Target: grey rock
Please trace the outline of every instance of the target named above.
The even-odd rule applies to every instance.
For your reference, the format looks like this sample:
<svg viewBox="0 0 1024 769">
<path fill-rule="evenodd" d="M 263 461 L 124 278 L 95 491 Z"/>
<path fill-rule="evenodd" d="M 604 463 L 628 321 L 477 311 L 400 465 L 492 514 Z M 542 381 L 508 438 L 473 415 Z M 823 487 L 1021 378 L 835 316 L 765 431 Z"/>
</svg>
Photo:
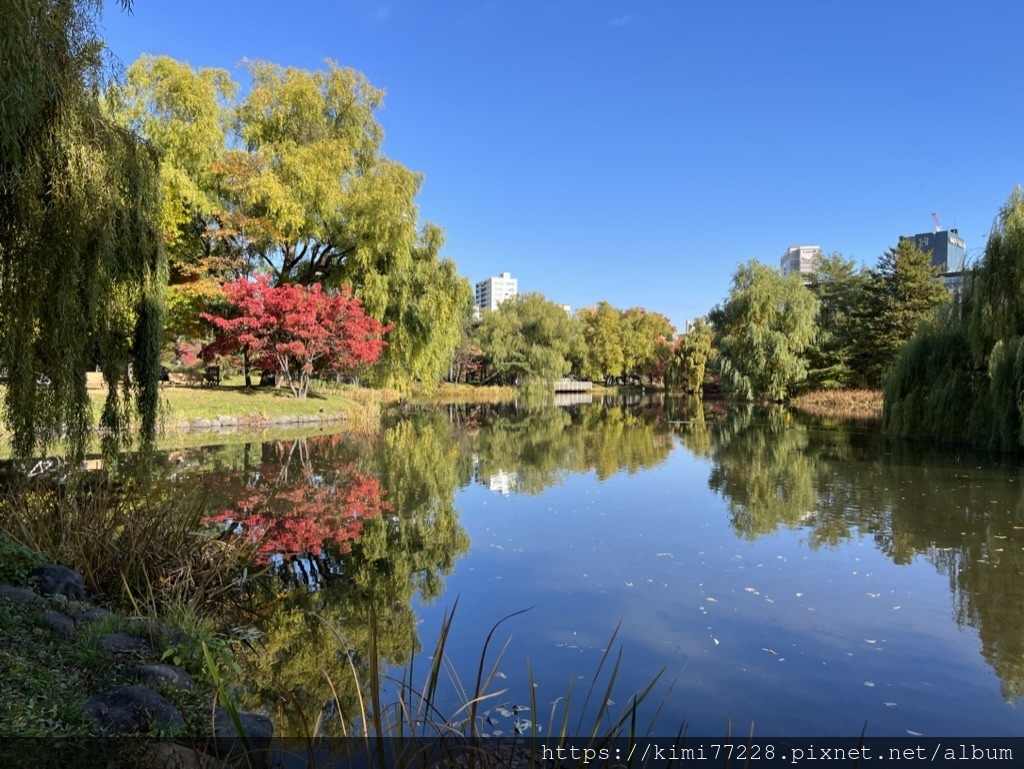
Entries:
<svg viewBox="0 0 1024 769">
<path fill-rule="evenodd" d="M 45 606 L 46 602 L 39 594 L 32 590 L 27 588 L 16 587 L 9 585 L 2 585 L 0 588 L 0 596 L 5 597 L 17 603 Z"/>
<path fill-rule="evenodd" d="M 134 675 L 145 684 L 149 686 L 168 686 L 187 691 L 194 691 L 196 687 L 194 681 L 187 671 L 179 667 L 163 663 L 153 663 L 155 664 L 140 665 L 133 669 Z"/>
<path fill-rule="evenodd" d="M 85 606 L 77 610 L 67 613 L 77 624 L 88 624 L 98 620 L 114 616 L 112 613 L 105 609 L 93 606 Z"/>
<path fill-rule="evenodd" d="M 192 429 L 208 429 L 212 427 L 212 424 L 210 420 L 203 418 L 196 418 L 191 420 L 191 425 Z"/>
<path fill-rule="evenodd" d="M 70 599 L 77 600 L 83 600 L 86 596 L 84 580 L 81 574 L 74 570 L 58 564 L 45 564 L 35 568 L 30 572 L 30 576 L 35 579 L 38 591 L 45 595 L 63 595 Z"/>
<path fill-rule="evenodd" d="M 269 718 L 256 714 L 244 712 L 238 712 L 239 723 L 252 752 L 250 756 L 259 765 L 266 762 L 273 738 L 273 725 Z M 219 706 L 214 711 L 212 746 L 216 756 L 224 759 L 232 759 L 245 754 L 245 746 L 226 708 Z"/>
<path fill-rule="evenodd" d="M 147 636 L 152 639 L 156 646 L 163 648 L 171 645 L 179 645 L 189 640 L 188 634 L 181 630 L 160 622 L 151 621 L 144 623 L 139 623 L 137 631 Z"/>
<path fill-rule="evenodd" d="M 127 633 L 109 633 L 98 636 L 98 644 L 102 649 L 115 654 L 132 654 L 142 657 L 150 657 L 156 655 L 156 649 L 149 640 Z"/>
<path fill-rule="evenodd" d="M 75 623 L 73 619 L 62 613 L 54 610 L 47 610 L 43 616 L 44 620 L 56 631 L 65 635 L 71 635 L 74 633 Z"/>
<path fill-rule="evenodd" d="M 147 732 L 155 728 L 178 730 L 183 730 L 185 726 L 182 716 L 174 706 L 157 692 L 142 686 L 115 686 L 88 698 L 85 711 L 111 733 L 126 734 L 141 732 Z"/>
<path fill-rule="evenodd" d="M 187 746 L 168 743 L 158 743 L 151 748 L 147 756 L 144 766 L 148 769 L 205 769 L 219 765 L 207 755 Z"/>
</svg>

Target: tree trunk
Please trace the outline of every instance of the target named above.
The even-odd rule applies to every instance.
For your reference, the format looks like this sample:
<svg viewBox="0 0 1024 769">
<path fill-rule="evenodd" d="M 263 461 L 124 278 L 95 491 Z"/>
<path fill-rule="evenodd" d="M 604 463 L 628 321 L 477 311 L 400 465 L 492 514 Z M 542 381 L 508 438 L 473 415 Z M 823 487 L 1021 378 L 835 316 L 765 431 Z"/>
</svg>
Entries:
<svg viewBox="0 0 1024 769">
<path fill-rule="evenodd" d="M 243 349 L 243 372 L 246 389 L 252 388 L 248 353 L 247 349 Z"/>
</svg>

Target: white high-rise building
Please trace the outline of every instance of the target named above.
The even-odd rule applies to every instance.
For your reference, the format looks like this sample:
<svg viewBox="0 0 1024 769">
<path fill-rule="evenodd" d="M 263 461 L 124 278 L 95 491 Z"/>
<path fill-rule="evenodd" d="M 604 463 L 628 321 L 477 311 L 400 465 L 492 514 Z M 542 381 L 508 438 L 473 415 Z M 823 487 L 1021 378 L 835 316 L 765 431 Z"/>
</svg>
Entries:
<svg viewBox="0 0 1024 769">
<path fill-rule="evenodd" d="M 783 276 L 787 276 L 796 272 L 808 279 L 814 272 L 821 254 L 820 246 L 812 245 L 801 246 L 796 245 L 788 248 L 780 260 L 781 271 Z"/>
<path fill-rule="evenodd" d="M 475 289 L 476 306 L 482 310 L 494 310 L 506 299 L 516 296 L 518 292 L 518 281 L 507 272 L 502 272 L 499 276 L 491 277 L 477 283 Z"/>
</svg>

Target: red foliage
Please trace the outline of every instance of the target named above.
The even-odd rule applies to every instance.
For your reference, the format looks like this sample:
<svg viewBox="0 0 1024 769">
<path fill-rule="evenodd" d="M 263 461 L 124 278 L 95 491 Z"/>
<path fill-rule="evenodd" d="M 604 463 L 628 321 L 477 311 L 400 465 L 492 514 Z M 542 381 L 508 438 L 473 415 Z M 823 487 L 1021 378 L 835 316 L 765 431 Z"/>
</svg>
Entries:
<svg viewBox="0 0 1024 769">
<path fill-rule="evenodd" d="M 366 315 L 360 302 L 346 286 L 337 292 L 325 292 L 318 283 L 308 287 L 293 285 L 272 286 L 268 276 L 259 276 L 254 279 L 241 278 L 222 287 L 230 308 L 228 318 L 203 312 L 202 317 L 215 327 L 217 338 L 200 352 L 203 359 L 209 361 L 218 355 L 247 352 L 252 364 L 258 368 L 272 368 L 283 375 L 296 396 L 305 397 L 311 375 L 317 370 L 328 370 L 343 375 L 349 374 L 359 366 L 375 362 L 386 343 L 382 336 L 392 328 Z"/>
<path fill-rule="evenodd" d="M 375 477 L 362 473 L 351 466 L 340 475 L 343 480 L 331 485 L 323 484 L 309 471 L 304 472 L 302 483 L 289 490 L 282 489 L 266 494 L 253 494 L 236 502 L 235 506 L 207 519 L 208 523 L 233 524 L 239 532 L 260 546 L 260 562 L 266 563 L 272 555 L 321 555 L 324 544 L 333 543 L 343 554 L 350 551 L 352 543 L 361 536 L 363 521 L 392 508 L 383 498 L 384 493 Z"/>
</svg>

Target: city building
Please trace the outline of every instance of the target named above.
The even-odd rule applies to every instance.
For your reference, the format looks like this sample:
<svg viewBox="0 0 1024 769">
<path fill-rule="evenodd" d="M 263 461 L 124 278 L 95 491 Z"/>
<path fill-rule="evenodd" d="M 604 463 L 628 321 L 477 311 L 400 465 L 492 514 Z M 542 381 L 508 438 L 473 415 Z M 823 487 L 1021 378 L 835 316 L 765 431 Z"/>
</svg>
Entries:
<svg viewBox="0 0 1024 769">
<path fill-rule="evenodd" d="M 911 240 L 922 251 L 931 255 L 931 264 L 938 269 L 941 282 L 952 291 L 959 291 L 964 282 L 966 246 L 965 241 L 959 236 L 957 228 L 907 236 L 900 236 L 900 240 Z"/>
<path fill-rule="evenodd" d="M 817 261 L 821 255 L 821 247 L 814 245 L 795 245 L 788 248 L 780 260 L 781 273 L 785 276 L 796 273 L 804 276 L 806 282 L 816 269 Z"/>
<path fill-rule="evenodd" d="M 491 277 L 477 283 L 475 287 L 475 297 L 477 309 L 486 310 L 494 310 L 506 299 L 516 296 L 518 292 L 518 281 L 507 272 L 502 272 L 499 276 Z"/>
</svg>

